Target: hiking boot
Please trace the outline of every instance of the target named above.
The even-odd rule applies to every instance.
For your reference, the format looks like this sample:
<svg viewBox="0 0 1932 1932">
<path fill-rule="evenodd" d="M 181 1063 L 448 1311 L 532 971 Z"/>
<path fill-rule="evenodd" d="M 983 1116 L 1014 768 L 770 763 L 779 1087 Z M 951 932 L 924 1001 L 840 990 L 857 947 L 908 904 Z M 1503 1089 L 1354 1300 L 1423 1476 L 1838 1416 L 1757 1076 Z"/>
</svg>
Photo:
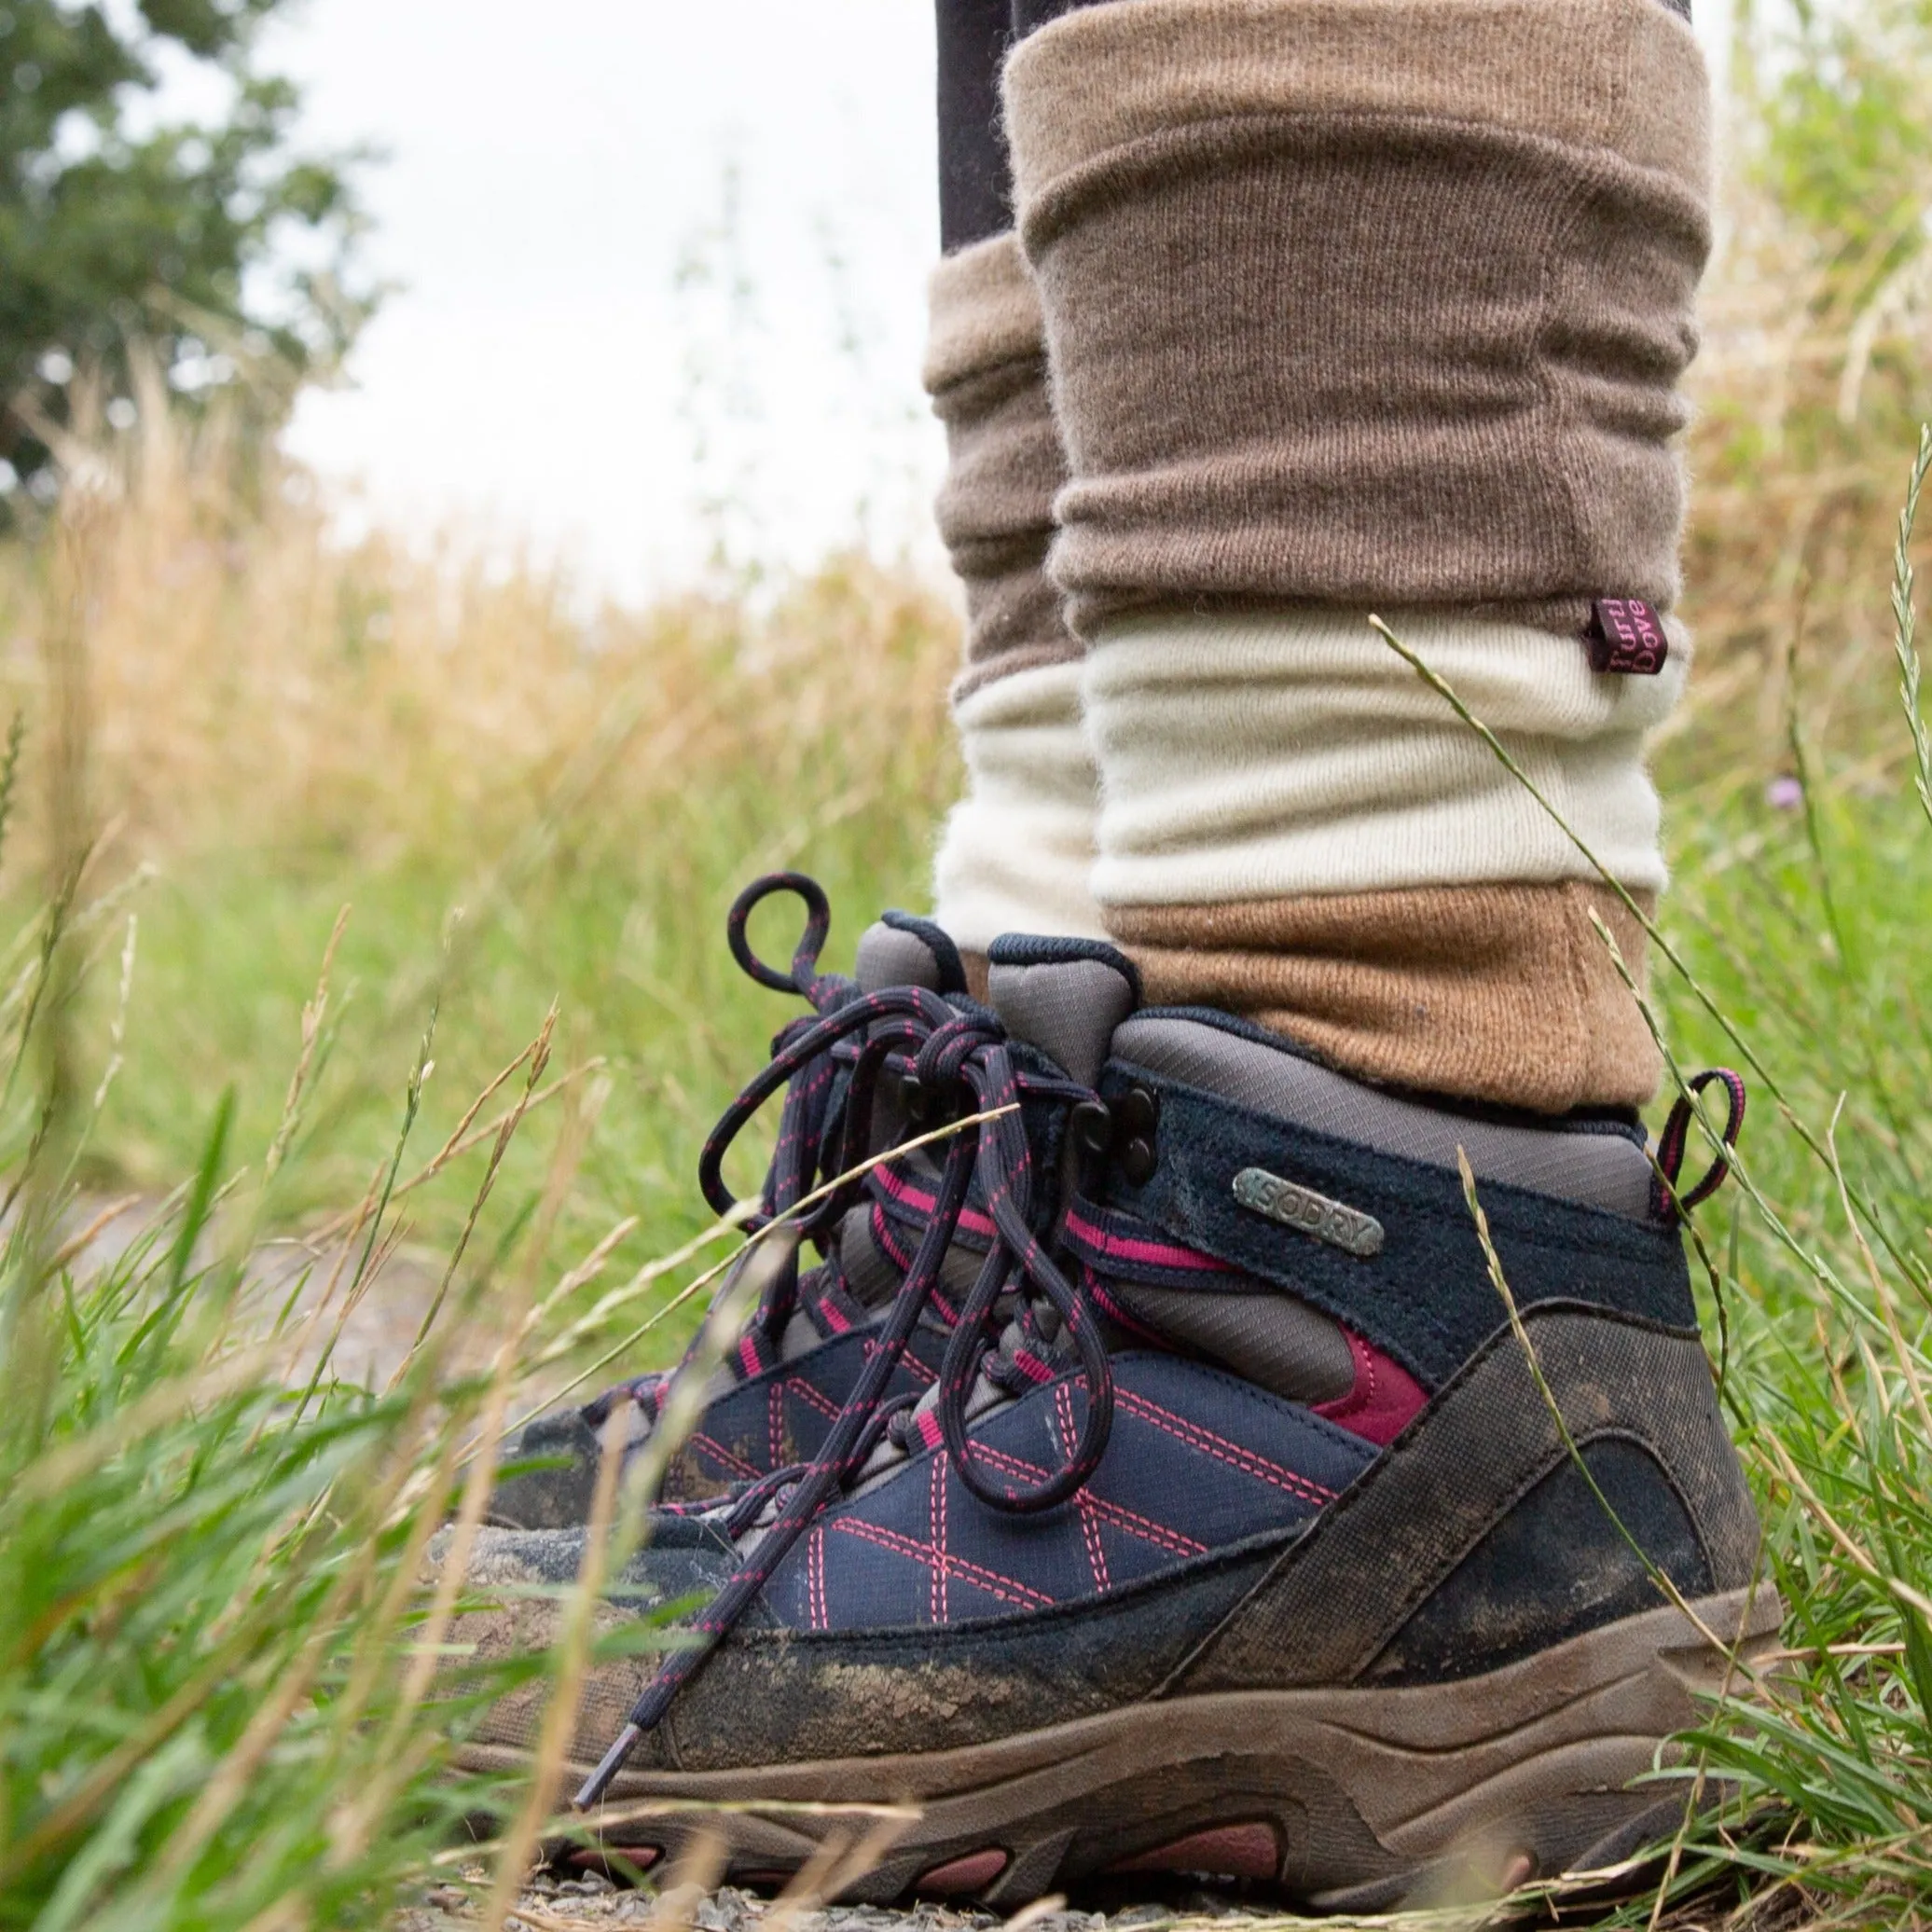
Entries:
<svg viewBox="0 0 1932 1932">
<path fill-rule="evenodd" d="M 852 978 L 816 970 L 830 921 L 825 896 L 813 880 L 793 874 L 761 878 L 738 898 L 726 925 L 734 958 L 759 984 L 802 996 L 814 1009 L 778 1034 L 771 1062 L 747 1088 L 700 1160 L 700 1181 L 711 1208 L 723 1216 L 736 1208 L 720 1171 L 725 1146 L 766 1097 L 786 1088 L 779 1143 L 757 1211 L 743 1223 L 752 1233 L 863 1157 L 919 1130 L 890 1084 L 871 1097 L 869 1123 L 856 1123 L 848 1102 L 862 1047 L 889 1038 L 907 1009 L 925 1013 L 927 1029 L 952 1017 L 953 1002 L 968 1003 L 962 960 L 949 937 L 932 921 L 890 912 L 861 937 Z M 932 1200 L 932 1162 L 913 1154 L 891 1175 L 876 1169 L 864 1187 L 835 1195 L 798 1224 L 822 1258 L 801 1275 L 794 1254 L 749 1249 L 719 1289 L 730 1293 L 743 1266 L 761 1265 L 769 1278 L 732 1357 L 711 1376 L 697 1425 L 669 1458 L 657 1494 L 666 1504 L 698 1502 L 816 1456 L 851 1391 L 902 1281 Z M 510 1529 L 566 1528 L 587 1520 L 604 1427 L 615 1410 L 628 1412 L 629 1457 L 650 1440 L 677 1371 L 651 1372 L 614 1386 L 589 1402 L 537 1416 L 506 1443 L 489 1520 Z M 888 1400 L 917 1394 L 933 1383 L 953 1312 L 945 1285 L 969 1286 L 992 1228 L 969 1202 L 942 1276 L 888 1384 Z M 783 890 L 805 900 L 807 926 L 789 969 L 774 969 L 751 953 L 746 922 L 759 902 Z"/>
<path fill-rule="evenodd" d="M 1755 1574 L 1760 1533 L 1699 1336 L 1678 1220 L 1723 1174 L 1678 1188 L 1690 1110 L 1677 1108 L 1652 1160 L 1635 1123 L 1612 1116 L 1541 1124 L 1392 1095 L 1346 1078 L 1240 1021 L 1208 1010 L 1142 1011 L 1129 962 L 1087 942 L 1002 939 L 991 951 L 991 1015 L 969 1004 L 925 1034 L 909 1072 L 931 1104 L 990 1114 L 1014 1099 L 1024 1060 L 1039 1094 L 1060 1092 L 1058 1131 L 1002 1111 L 948 1145 L 926 1229 L 864 1372 L 816 1458 L 707 1513 L 671 1519 L 607 1588 L 602 1627 L 641 1621 L 697 1591 L 714 1593 L 685 1647 L 592 1670 L 571 1756 L 587 1821 L 641 1867 L 717 1835 L 733 1882 L 779 1883 L 831 1842 L 866 1835 L 865 1807 L 910 1807 L 827 1884 L 850 1898 L 950 1895 L 1000 1909 L 1107 1875 L 1193 1872 L 1267 1882 L 1313 1909 L 1376 1911 L 1609 1865 L 1676 1827 L 1684 1787 L 1632 1784 L 1775 1636 L 1780 1606 Z M 551 1641 L 558 1592 L 578 1574 L 581 1534 L 484 1533 L 472 1583 L 509 1594 L 458 1632 L 489 1656 Z M 936 1385 L 914 1402 L 889 1397 L 895 1357 L 918 1330 L 971 1176 L 997 1233 L 951 1332 Z M 547 1691 L 538 1683 L 496 1705 L 463 1751 L 476 1768 L 524 1763 Z M 1458 1169 L 1466 1159 L 1511 1303 L 1500 1293 Z"/>
</svg>

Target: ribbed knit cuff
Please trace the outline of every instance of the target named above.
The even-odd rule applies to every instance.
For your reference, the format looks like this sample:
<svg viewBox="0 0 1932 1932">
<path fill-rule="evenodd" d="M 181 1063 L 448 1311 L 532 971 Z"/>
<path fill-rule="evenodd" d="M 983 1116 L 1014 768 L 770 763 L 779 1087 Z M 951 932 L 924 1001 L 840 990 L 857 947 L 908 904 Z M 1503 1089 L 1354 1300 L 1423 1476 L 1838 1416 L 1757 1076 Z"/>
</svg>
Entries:
<svg viewBox="0 0 1932 1932">
<path fill-rule="evenodd" d="M 1095 770 L 1081 721 L 1078 663 L 1041 665 L 987 682 L 954 705 L 969 775 L 967 794 L 948 819 L 935 864 L 935 918 L 965 953 L 984 955 L 993 939 L 1007 932 L 1080 937 L 1104 937 L 1102 918 L 1089 890 L 1097 791 Z"/>
<path fill-rule="evenodd" d="M 1023 669 L 1078 657 L 1081 648 L 1063 624 L 1060 593 L 1046 574 L 1045 560 L 1055 529 L 1053 502 L 1065 478 L 1065 465 L 1049 398 L 1039 298 L 1015 237 L 1008 232 L 947 256 L 934 269 L 930 285 L 930 331 L 924 380 L 948 435 L 948 470 L 935 508 L 939 529 L 965 590 L 968 616 L 960 696 L 987 681 Z"/>
<path fill-rule="evenodd" d="M 1560 825 L 1485 744 L 1359 614 L 1290 610 L 1273 614 L 1131 616 L 1104 627 L 1085 663 L 1083 686 L 1087 730 L 1105 780 L 1094 890 L 1104 907 L 1184 905 L 1421 886 L 1598 877 L 1577 839 L 1625 887 L 1655 891 L 1664 884 L 1657 797 L 1643 766 L 1643 738 L 1669 712 L 1681 689 L 1690 653 L 1680 627 L 1662 676 L 1595 674 L 1583 649 L 1524 626 L 1437 614 L 1399 614 L 1392 628 L 1490 728 L 1564 822 Z"/>
</svg>

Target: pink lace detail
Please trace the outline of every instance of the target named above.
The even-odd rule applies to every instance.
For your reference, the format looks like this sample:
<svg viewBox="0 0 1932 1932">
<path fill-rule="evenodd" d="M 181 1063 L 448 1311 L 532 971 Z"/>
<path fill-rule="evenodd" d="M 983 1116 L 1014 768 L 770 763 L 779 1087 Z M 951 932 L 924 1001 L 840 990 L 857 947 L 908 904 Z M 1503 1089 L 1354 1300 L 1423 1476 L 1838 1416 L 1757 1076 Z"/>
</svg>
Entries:
<svg viewBox="0 0 1932 1932">
<path fill-rule="evenodd" d="M 933 1194 L 895 1172 L 889 1166 L 883 1166 L 873 1170 L 872 1181 L 879 1190 L 919 1215 L 931 1215 L 937 1203 Z M 993 1239 L 997 1232 L 990 1217 L 971 1208 L 961 1209 L 958 1223 L 959 1229 L 986 1240 Z"/>
<path fill-rule="evenodd" d="M 943 1457 L 933 1457 L 931 1470 L 931 1532 L 938 1561 L 932 1566 L 931 1615 L 933 1624 L 943 1624 L 948 1621 L 947 1563 L 948 1550 L 946 1506 L 947 1495 L 946 1463 Z"/>
<path fill-rule="evenodd" d="M 829 1420 L 836 1420 L 841 1411 L 840 1405 L 801 1375 L 790 1378 L 782 1385 L 784 1392 L 798 1399 L 803 1403 Z M 779 1452 L 774 1450 L 774 1466 L 777 1466 Z"/>
<path fill-rule="evenodd" d="M 1075 1498 L 1095 1589 L 1104 1594 L 1111 1586 L 1100 1528 L 1088 1487 Z M 1070 1386 L 1064 1380 L 1055 1388 L 1056 1420 L 1061 1453 L 1071 1455 L 1078 1434 Z"/>
<path fill-rule="evenodd" d="M 1079 1215 L 1078 1210 L 1070 1210 L 1065 1221 L 1069 1233 L 1080 1238 L 1104 1260 L 1136 1262 L 1162 1267 L 1216 1273 L 1235 1272 L 1229 1263 L 1177 1243 L 1118 1235 Z"/>
<path fill-rule="evenodd" d="M 689 1439 L 689 1445 L 713 1459 L 720 1467 L 733 1474 L 745 1479 L 754 1479 L 763 1473 L 748 1461 L 730 1451 L 710 1435 L 695 1431 Z"/>
<path fill-rule="evenodd" d="M 825 1593 L 825 1532 L 822 1525 L 817 1525 L 810 1534 L 807 1562 L 807 1605 L 811 1629 L 822 1631 L 830 1625 Z"/>
<path fill-rule="evenodd" d="M 1073 1498 L 1075 1507 L 1102 1525 L 1118 1528 L 1170 1554 L 1186 1557 L 1208 1554 L 1208 1546 L 1105 1497 L 1095 1496 L 1090 1486 Z M 1039 1464 L 983 1443 L 978 1450 L 990 1466 L 1020 1478 L 1034 1482 L 1048 1472 Z"/>
</svg>

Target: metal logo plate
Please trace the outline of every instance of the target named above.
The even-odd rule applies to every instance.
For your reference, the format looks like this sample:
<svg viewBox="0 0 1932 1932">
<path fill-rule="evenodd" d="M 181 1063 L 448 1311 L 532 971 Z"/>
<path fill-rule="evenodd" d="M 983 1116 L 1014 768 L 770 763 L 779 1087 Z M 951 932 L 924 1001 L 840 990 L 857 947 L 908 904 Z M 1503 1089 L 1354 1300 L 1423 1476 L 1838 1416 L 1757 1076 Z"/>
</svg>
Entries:
<svg viewBox="0 0 1932 1932">
<path fill-rule="evenodd" d="M 1359 1258 L 1369 1259 L 1380 1253 L 1385 1242 L 1384 1227 L 1374 1217 L 1262 1169 L 1249 1166 L 1235 1175 L 1232 1187 L 1236 1201 L 1244 1208 Z"/>
</svg>

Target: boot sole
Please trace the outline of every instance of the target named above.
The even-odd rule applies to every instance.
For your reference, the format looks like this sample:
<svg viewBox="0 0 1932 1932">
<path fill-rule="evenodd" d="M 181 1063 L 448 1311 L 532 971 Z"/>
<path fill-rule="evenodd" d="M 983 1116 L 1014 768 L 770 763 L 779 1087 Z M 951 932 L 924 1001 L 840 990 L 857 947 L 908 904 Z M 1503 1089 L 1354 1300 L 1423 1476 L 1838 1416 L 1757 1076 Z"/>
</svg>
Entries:
<svg viewBox="0 0 1932 1932">
<path fill-rule="evenodd" d="M 1667 1606 L 1605 1626 L 1477 1677 L 1434 1684 L 1177 1695 L 962 1749 L 701 1772 L 620 1774 L 604 1809 L 600 1842 L 640 1868 L 675 1860 L 700 1838 L 722 1841 L 729 1882 L 780 1886 L 807 1863 L 873 1836 L 875 1861 L 839 1888 L 844 1898 L 884 1903 L 912 1893 L 1007 1907 L 1101 1876 L 1187 1872 L 1267 1882 L 1314 1910 L 1359 1911 L 1494 1896 L 1533 1879 L 1602 1870 L 1673 1832 L 1684 1815 L 1685 1787 L 1629 1785 L 1651 1769 L 1665 1740 L 1698 1720 L 1704 1699 L 1749 1681 L 1699 1630 L 1700 1623 L 1748 1660 L 1775 1646 L 1782 1608 L 1764 1586 L 1710 1596 L 1692 1606 L 1698 1622 Z M 502 1771 L 528 1764 L 527 1753 L 473 1746 L 460 1759 L 470 1769 Z M 898 1828 L 863 1815 L 865 1805 L 917 1808 Z M 591 1766 L 569 1766 L 573 1785 Z"/>
</svg>

